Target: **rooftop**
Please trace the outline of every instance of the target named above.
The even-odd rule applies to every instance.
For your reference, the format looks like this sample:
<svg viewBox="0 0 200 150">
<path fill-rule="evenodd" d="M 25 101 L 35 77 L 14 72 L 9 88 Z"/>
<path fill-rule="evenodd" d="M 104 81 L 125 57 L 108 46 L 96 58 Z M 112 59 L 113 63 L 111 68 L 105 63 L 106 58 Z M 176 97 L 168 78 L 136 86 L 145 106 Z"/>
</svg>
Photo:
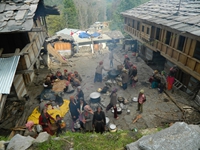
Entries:
<svg viewBox="0 0 200 150">
<path fill-rule="evenodd" d="M 48 6 L 44 6 L 42 0 L 6 0 L 2 1 L 0 0 L 0 32 L 5 32 L 24 31 L 29 31 L 32 29 L 33 25 L 33 19 L 37 10 L 39 11 L 38 14 L 38 15 L 42 16 L 42 15 L 54 13 L 55 14 L 59 14 L 55 7 Z M 37 5 L 41 4 L 41 6 L 40 7 Z"/>
<path fill-rule="evenodd" d="M 126 11 L 121 13 L 123 15 L 137 18 L 161 25 L 170 27 L 170 28 L 178 30 L 181 32 L 187 32 L 197 36 L 200 36 L 200 1 L 190 1 L 182 0 L 181 4 L 180 5 L 180 10 L 179 7 L 179 0 L 152 0 L 135 8 Z"/>
</svg>

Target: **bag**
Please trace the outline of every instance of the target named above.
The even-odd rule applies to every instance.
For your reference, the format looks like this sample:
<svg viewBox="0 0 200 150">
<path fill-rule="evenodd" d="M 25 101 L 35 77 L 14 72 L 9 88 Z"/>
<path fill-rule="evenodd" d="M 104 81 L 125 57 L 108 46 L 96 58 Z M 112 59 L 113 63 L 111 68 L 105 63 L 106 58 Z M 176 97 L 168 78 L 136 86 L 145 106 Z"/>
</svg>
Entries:
<svg viewBox="0 0 200 150">
<path fill-rule="evenodd" d="M 134 78 L 133 76 L 133 80 L 136 82 L 138 82 L 138 79 L 136 75 Z"/>
</svg>

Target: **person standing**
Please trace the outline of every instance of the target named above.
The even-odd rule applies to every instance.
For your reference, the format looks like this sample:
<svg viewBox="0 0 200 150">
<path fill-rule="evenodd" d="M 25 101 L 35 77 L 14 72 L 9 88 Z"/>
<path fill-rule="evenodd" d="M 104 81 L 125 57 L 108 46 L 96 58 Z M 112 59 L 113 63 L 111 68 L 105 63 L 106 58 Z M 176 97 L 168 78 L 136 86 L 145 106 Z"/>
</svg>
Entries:
<svg viewBox="0 0 200 150">
<path fill-rule="evenodd" d="M 78 86 L 77 89 L 77 93 L 76 98 L 79 103 L 80 98 L 83 98 L 84 101 L 84 94 L 81 88 L 81 86 Z"/>
<path fill-rule="evenodd" d="M 109 56 L 110 64 L 110 68 L 114 67 L 113 66 L 113 58 L 114 60 L 113 54 L 113 50 L 111 50 Z"/>
<path fill-rule="evenodd" d="M 134 64 L 132 67 L 133 68 L 131 77 L 132 83 L 131 81 L 132 87 L 135 87 L 137 82 L 138 82 L 137 73 L 137 68 Z"/>
<path fill-rule="evenodd" d="M 117 92 L 116 94 L 117 90 L 118 89 L 114 89 L 111 94 L 110 97 L 110 102 L 107 107 L 106 110 L 106 111 L 111 110 L 109 109 L 113 107 L 114 111 L 114 117 L 115 119 L 119 119 L 118 115 L 117 114 L 117 106 L 116 108 L 117 100 Z"/>
<path fill-rule="evenodd" d="M 103 61 L 102 61 L 100 62 L 99 63 L 99 64 L 96 68 L 95 76 L 94 80 L 94 84 L 96 82 L 102 82 L 102 72 L 103 68 L 105 71 L 109 71 L 109 70 L 104 68 L 103 63 Z"/>
<path fill-rule="evenodd" d="M 121 74 L 122 82 L 122 87 L 125 91 L 127 88 L 127 87 L 129 79 L 128 71 L 125 69 L 124 68 L 122 75 Z"/>
<path fill-rule="evenodd" d="M 69 107 L 72 119 L 72 124 L 71 129 L 74 133 L 75 132 L 74 127 L 74 125 L 79 116 L 78 107 L 78 105 L 75 101 L 74 96 L 70 96 L 70 100 Z"/>
<path fill-rule="evenodd" d="M 103 112 L 101 107 L 99 106 L 98 105 L 97 110 L 94 114 L 93 117 L 93 122 L 92 120 L 93 126 L 95 129 L 96 134 L 97 133 L 101 133 L 102 134 L 105 130 L 106 122 L 105 113 Z"/>
<path fill-rule="evenodd" d="M 161 73 L 161 78 L 158 90 L 159 90 L 159 91 L 161 94 L 164 90 L 166 86 L 167 81 L 165 76 L 165 72 L 163 70 Z"/>
<path fill-rule="evenodd" d="M 92 120 L 93 122 L 93 115 L 94 113 L 92 109 L 91 109 L 89 105 L 87 105 L 84 107 L 83 118 L 83 122 L 85 130 L 86 132 L 90 131 L 89 132 L 93 131 Z"/>
<path fill-rule="evenodd" d="M 144 94 L 144 90 L 142 90 L 144 89 L 140 90 L 140 92 L 138 96 L 138 107 L 137 111 L 140 111 L 141 114 L 143 111 L 143 104 L 146 100 L 146 96 Z"/>
</svg>

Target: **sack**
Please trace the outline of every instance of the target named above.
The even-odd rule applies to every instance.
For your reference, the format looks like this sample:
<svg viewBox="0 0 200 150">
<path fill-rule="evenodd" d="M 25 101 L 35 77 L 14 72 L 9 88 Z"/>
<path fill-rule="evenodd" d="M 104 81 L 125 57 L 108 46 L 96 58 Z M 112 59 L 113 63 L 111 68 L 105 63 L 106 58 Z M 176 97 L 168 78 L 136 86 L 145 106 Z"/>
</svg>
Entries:
<svg viewBox="0 0 200 150">
<path fill-rule="evenodd" d="M 136 82 L 138 82 L 138 79 L 136 75 L 134 78 L 133 76 L 133 80 Z"/>
</svg>

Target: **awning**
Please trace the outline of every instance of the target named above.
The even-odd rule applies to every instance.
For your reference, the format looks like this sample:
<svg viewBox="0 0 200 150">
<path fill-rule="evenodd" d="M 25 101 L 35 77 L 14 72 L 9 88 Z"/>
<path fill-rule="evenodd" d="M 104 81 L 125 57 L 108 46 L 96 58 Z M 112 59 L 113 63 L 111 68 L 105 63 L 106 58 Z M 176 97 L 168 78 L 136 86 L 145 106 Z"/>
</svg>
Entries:
<svg viewBox="0 0 200 150">
<path fill-rule="evenodd" d="M 16 71 L 19 61 L 20 56 L 12 56 L 14 57 L 4 58 L 0 58 L 0 93 L 3 94 L 9 94 L 10 92 L 10 91 L 13 81 Z"/>
</svg>

